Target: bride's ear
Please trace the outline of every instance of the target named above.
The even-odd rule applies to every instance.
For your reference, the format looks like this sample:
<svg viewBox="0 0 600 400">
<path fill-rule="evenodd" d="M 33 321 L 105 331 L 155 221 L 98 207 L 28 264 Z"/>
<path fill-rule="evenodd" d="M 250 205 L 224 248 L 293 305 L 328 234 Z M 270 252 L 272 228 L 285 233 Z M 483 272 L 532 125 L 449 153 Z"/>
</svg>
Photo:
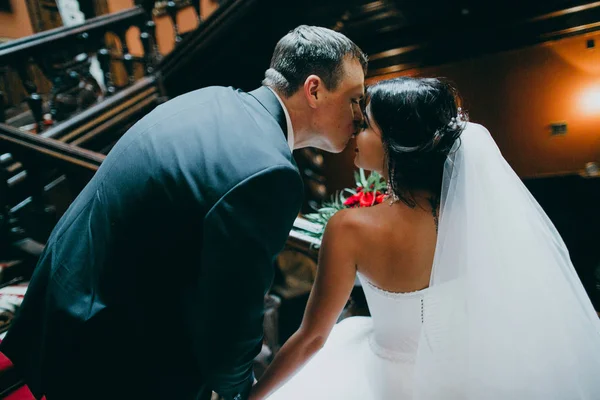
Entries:
<svg viewBox="0 0 600 400">
<path fill-rule="evenodd" d="M 322 91 L 324 87 L 321 79 L 316 75 L 309 75 L 305 81 L 303 87 L 304 94 L 309 106 L 312 108 L 317 108 L 320 101 L 322 97 Z"/>
</svg>

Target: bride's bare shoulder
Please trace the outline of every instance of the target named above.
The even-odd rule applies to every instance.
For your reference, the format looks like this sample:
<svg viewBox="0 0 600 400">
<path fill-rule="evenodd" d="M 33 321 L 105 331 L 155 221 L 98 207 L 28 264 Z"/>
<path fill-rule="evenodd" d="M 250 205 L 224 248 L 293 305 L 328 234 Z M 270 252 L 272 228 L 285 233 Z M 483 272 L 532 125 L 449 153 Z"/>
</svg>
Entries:
<svg viewBox="0 0 600 400">
<path fill-rule="evenodd" d="M 337 235 L 346 234 L 350 234 L 356 237 L 369 236 L 383 232 L 390 228 L 387 222 L 391 216 L 386 208 L 386 203 L 371 207 L 345 209 L 338 212 L 330 219 L 327 225 L 328 230 Z"/>
</svg>

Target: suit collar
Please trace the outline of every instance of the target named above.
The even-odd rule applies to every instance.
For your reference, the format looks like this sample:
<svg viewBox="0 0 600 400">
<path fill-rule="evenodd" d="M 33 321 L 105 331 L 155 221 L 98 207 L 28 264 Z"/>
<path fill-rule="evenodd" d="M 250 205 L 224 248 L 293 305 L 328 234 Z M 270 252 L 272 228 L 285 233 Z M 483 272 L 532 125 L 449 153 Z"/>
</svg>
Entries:
<svg viewBox="0 0 600 400">
<path fill-rule="evenodd" d="M 281 128 L 286 138 L 288 137 L 286 117 L 283 109 L 279 101 L 272 91 L 266 87 L 263 86 L 249 93 L 253 97 L 273 116 Z"/>
</svg>

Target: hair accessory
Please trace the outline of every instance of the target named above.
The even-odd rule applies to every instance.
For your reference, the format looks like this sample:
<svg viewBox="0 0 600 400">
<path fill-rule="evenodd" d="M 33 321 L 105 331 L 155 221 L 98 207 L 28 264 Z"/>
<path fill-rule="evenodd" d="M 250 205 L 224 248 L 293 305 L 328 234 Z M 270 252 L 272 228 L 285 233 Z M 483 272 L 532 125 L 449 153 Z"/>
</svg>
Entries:
<svg viewBox="0 0 600 400">
<path fill-rule="evenodd" d="M 461 107 L 458 107 L 457 111 L 457 115 L 456 117 L 452 117 L 448 125 L 449 129 L 457 129 L 463 125 L 466 121 L 464 114 Z"/>
<path fill-rule="evenodd" d="M 433 137 L 432 142 L 432 146 L 435 147 L 440 141 L 442 137 L 439 130 L 437 131 L 436 131 Z"/>
</svg>

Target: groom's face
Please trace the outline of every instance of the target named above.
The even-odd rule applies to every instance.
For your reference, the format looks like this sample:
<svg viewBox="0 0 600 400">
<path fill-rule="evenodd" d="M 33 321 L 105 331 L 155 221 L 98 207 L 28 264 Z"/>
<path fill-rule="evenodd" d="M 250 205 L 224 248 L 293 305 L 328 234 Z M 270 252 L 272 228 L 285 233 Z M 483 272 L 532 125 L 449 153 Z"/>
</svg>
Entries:
<svg viewBox="0 0 600 400">
<path fill-rule="evenodd" d="M 352 136 L 358 133 L 361 128 L 364 118 L 361 108 L 361 101 L 364 95 L 364 71 L 359 61 L 355 59 L 345 59 L 343 66 L 343 74 L 338 86 L 330 91 L 324 90 L 322 99 L 315 115 L 315 123 L 319 131 L 323 136 L 323 150 L 339 154 L 345 148 Z"/>
</svg>

